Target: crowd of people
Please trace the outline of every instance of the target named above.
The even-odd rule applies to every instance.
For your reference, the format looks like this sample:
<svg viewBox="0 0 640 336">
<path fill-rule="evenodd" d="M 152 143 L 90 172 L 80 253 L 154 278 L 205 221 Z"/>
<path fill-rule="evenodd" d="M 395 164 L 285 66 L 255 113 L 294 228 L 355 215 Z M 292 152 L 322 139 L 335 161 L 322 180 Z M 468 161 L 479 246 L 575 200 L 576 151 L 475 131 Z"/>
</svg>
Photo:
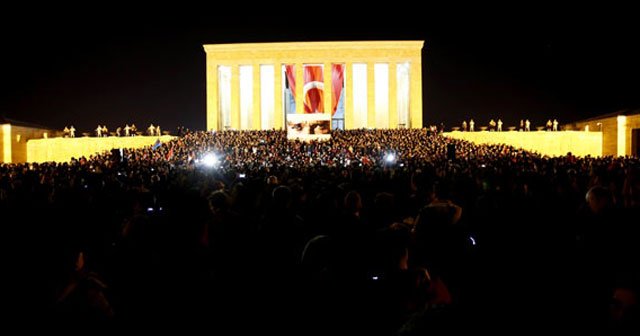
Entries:
<svg viewBox="0 0 640 336">
<path fill-rule="evenodd" d="M 13 311 L 39 321 L 75 324 L 88 321 L 112 326 L 130 322 L 154 327 L 170 321 L 185 321 L 214 330 L 288 334 L 343 334 L 420 335 L 435 330 L 502 330 L 506 325 L 571 326 L 574 330 L 601 327 L 613 332 L 638 327 L 638 267 L 637 220 L 640 214 L 640 161 L 634 157 L 548 157 L 505 145 L 479 145 L 419 129 L 331 131 L 331 140 L 317 142 L 288 141 L 284 130 L 195 132 L 182 128 L 175 140 L 147 148 L 114 150 L 61 163 L 0 164 L 0 211 L 8 218 L 20 218 L 4 226 L 11 252 L 5 269 L 10 278 L 29 290 L 12 292 L 17 296 Z"/>
</svg>

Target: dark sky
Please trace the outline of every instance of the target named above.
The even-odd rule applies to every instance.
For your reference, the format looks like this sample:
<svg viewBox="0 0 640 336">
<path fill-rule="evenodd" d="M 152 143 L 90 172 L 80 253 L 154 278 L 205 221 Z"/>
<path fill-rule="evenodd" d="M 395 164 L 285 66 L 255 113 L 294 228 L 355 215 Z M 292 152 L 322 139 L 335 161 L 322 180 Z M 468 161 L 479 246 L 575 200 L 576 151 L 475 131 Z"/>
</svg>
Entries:
<svg viewBox="0 0 640 336">
<path fill-rule="evenodd" d="M 139 8 L 118 7 L 100 8 L 41 8 L 35 13 L 26 8 L 6 11 L 0 21 L 2 84 L 0 96 L 0 116 L 57 128 L 70 124 L 83 131 L 94 129 L 97 124 L 105 124 L 111 129 L 134 121 L 139 127 L 154 123 L 171 130 L 181 124 L 196 130 L 205 128 L 205 54 L 201 44 L 243 42 L 353 40 L 426 40 L 423 52 L 424 124 L 444 122 L 447 126 L 458 125 L 463 119 L 474 118 L 477 124 L 486 123 L 491 118 L 502 118 L 507 125 L 528 117 L 536 125 L 555 117 L 562 123 L 628 108 L 640 108 L 640 27 L 630 8 L 560 8 L 540 4 L 520 8 L 494 7 L 471 8 L 462 3 L 446 8 L 388 10 L 366 14 L 343 10 L 330 22 L 320 22 L 309 8 L 283 6 L 275 12 L 275 4 L 244 17 L 236 13 L 251 5 L 240 2 L 237 8 L 222 9 L 195 7 Z"/>
</svg>

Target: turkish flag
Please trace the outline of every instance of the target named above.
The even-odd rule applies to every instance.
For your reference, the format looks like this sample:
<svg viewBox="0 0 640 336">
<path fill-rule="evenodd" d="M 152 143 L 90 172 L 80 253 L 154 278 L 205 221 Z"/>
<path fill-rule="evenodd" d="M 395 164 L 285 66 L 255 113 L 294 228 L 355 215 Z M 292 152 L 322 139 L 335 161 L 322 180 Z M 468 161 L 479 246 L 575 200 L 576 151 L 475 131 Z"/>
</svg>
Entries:
<svg viewBox="0 0 640 336">
<path fill-rule="evenodd" d="M 304 79 L 303 95 L 304 97 L 304 113 L 324 113 L 324 101 L 323 97 L 324 83 L 323 70 L 322 66 L 315 65 L 317 66 L 305 66 L 303 75 Z"/>
</svg>

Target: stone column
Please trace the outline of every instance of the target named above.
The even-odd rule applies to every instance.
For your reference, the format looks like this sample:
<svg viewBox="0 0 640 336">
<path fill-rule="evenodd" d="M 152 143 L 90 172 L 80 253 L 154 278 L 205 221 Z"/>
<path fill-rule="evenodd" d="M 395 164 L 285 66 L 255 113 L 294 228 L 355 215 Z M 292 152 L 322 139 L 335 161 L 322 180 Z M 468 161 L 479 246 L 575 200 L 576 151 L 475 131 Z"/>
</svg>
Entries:
<svg viewBox="0 0 640 336">
<path fill-rule="evenodd" d="M 368 128 L 376 128 L 375 107 L 375 71 L 374 73 L 375 63 L 370 61 L 367 64 L 367 122 L 366 124 Z"/>
<path fill-rule="evenodd" d="M 346 80 L 345 87 L 345 100 L 344 127 L 345 131 L 353 128 L 354 120 L 353 112 L 354 114 L 353 107 L 353 62 L 350 61 L 345 63 L 345 76 Z"/>
<path fill-rule="evenodd" d="M 207 124 L 206 129 L 207 131 L 214 130 L 220 130 L 219 124 L 218 87 L 218 65 L 210 55 L 207 55 L 206 77 L 207 83 Z"/>
<path fill-rule="evenodd" d="M 324 85 L 323 93 L 324 105 L 324 111 L 330 115 L 331 115 L 332 111 L 332 94 L 333 96 L 332 87 L 332 67 L 330 62 L 324 62 L 324 66 L 323 73 L 324 77 L 323 81 Z"/>
<path fill-rule="evenodd" d="M 389 62 L 389 100 L 388 98 L 389 106 L 388 110 L 389 114 L 389 123 L 388 127 L 391 129 L 398 129 L 398 122 L 397 99 L 397 62 Z"/>
<path fill-rule="evenodd" d="M 261 120 L 261 111 L 260 86 L 261 82 L 260 73 L 260 63 L 253 63 L 253 113 L 252 120 L 253 122 L 252 129 L 258 130 L 262 129 Z"/>
<path fill-rule="evenodd" d="M 240 100 L 239 67 L 238 63 L 231 66 L 231 128 L 235 130 L 240 130 Z"/>
<path fill-rule="evenodd" d="M 274 112 L 273 127 L 276 129 L 283 129 L 284 116 L 284 112 L 282 102 L 283 96 L 282 79 L 283 71 L 282 64 L 278 62 L 274 63 L 274 95 L 275 93 L 274 102 Z"/>
<path fill-rule="evenodd" d="M 295 91 L 296 89 L 295 95 L 296 95 L 295 99 L 296 105 L 296 113 L 304 113 L 304 104 L 303 89 L 304 85 L 303 72 L 303 63 L 295 63 L 295 78 L 296 86 Z"/>
<path fill-rule="evenodd" d="M 421 61 L 420 57 L 412 57 L 410 64 L 410 128 L 423 128 L 422 119 L 422 85 L 421 87 L 422 80 Z"/>
</svg>

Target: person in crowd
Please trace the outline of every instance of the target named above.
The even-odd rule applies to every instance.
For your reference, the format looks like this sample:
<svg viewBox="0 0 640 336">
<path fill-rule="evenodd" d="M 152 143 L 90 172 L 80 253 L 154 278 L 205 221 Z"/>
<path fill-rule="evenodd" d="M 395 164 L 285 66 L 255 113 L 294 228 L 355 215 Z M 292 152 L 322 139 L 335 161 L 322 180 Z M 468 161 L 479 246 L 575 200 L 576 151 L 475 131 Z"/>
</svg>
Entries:
<svg viewBox="0 0 640 336">
<path fill-rule="evenodd" d="M 64 285 L 59 292 L 56 302 L 56 315 L 57 323 L 85 323 L 89 322 L 96 323 L 104 323 L 114 318 L 114 310 L 106 294 L 107 286 L 102 278 L 96 273 L 89 270 L 86 264 L 84 252 L 79 252 L 76 259 L 69 277 Z"/>
</svg>

